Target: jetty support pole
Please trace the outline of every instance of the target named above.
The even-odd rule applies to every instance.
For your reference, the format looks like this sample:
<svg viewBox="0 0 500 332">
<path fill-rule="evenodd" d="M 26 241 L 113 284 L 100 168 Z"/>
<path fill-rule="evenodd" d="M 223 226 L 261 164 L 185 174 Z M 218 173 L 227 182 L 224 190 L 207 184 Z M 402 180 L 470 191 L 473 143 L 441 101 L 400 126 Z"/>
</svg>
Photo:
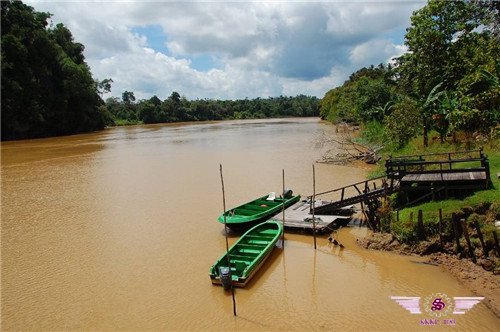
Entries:
<svg viewBox="0 0 500 332">
<path fill-rule="evenodd" d="M 457 254 L 461 252 L 462 250 L 460 243 L 460 226 L 458 218 L 456 214 L 454 213 L 452 213 L 452 223 L 455 240 L 456 246 L 456 250 Z"/>
<path fill-rule="evenodd" d="M 481 229 L 480 230 L 480 226 L 477 220 L 474 220 L 473 222 L 477 232 L 483 251 L 484 257 L 488 257 L 488 252 Z"/>
<path fill-rule="evenodd" d="M 313 163 L 312 167 L 313 171 L 313 188 L 312 207 L 312 213 L 313 229 L 314 247 L 315 251 L 317 249 L 316 232 L 315 212 L 315 199 L 316 195 L 315 190 L 315 167 Z"/>
<path fill-rule="evenodd" d="M 492 233 L 494 240 L 495 248 L 497 252 L 497 255 L 500 256 L 500 248 L 499 241 L 496 230 L 493 230 Z"/>
<path fill-rule="evenodd" d="M 423 220 L 423 212 L 422 210 L 418 210 L 417 221 L 417 233 L 419 240 L 424 240 L 425 238 L 425 230 Z"/>
<path fill-rule="evenodd" d="M 223 175 L 222 168 L 222 164 L 220 164 L 220 172 L 222 188 L 223 204 L 223 210 L 224 228 L 225 232 L 226 252 L 227 262 L 230 273 L 231 279 L 231 289 L 233 308 L 233 315 L 237 317 L 236 306 L 234 287 L 232 281 L 232 277 L 230 261 L 229 252 L 228 235 L 226 219 L 226 212 L 225 193 Z"/>
<path fill-rule="evenodd" d="M 284 251 L 285 231 L 285 172 L 283 168 L 282 170 L 282 180 L 283 188 L 282 193 L 283 197 L 282 206 L 282 222 L 283 226 L 282 241 L 282 247 Z"/>
<path fill-rule="evenodd" d="M 467 223 L 466 223 L 465 219 L 461 219 L 460 221 L 463 229 L 463 231 L 466 241 L 468 248 L 469 254 L 473 262 L 475 263 L 477 262 L 476 259 L 474 252 L 474 250 L 471 243 L 468 231 Z"/>
</svg>

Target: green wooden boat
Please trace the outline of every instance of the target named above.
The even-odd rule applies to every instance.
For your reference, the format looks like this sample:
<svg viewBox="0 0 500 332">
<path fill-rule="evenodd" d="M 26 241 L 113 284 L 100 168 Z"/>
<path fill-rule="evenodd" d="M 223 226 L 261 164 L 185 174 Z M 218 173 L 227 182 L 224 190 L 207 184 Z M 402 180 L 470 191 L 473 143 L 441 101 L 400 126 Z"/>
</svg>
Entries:
<svg viewBox="0 0 500 332">
<path fill-rule="evenodd" d="M 272 221 L 268 221 L 257 225 L 246 232 L 223 256 L 219 258 L 211 268 L 209 273 L 212 283 L 223 285 L 225 289 L 229 289 L 231 285 L 243 288 L 258 270 L 272 251 L 277 241 L 283 233 L 283 227 L 280 222 Z M 228 259 L 230 263 L 230 270 L 228 267 Z"/>
<path fill-rule="evenodd" d="M 270 218 L 278 213 L 282 210 L 284 201 L 285 208 L 299 201 L 300 199 L 300 195 L 293 196 L 292 190 L 285 190 L 284 197 L 274 197 L 273 193 L 258 198 L 252 201 L 231 209 L 227 211 L 218 218 L 219 222 L 224 224 L 224 214 L 226 217 L 226 225 L 231 229 L 235 231 L 246 229 Z"/>
</svg>

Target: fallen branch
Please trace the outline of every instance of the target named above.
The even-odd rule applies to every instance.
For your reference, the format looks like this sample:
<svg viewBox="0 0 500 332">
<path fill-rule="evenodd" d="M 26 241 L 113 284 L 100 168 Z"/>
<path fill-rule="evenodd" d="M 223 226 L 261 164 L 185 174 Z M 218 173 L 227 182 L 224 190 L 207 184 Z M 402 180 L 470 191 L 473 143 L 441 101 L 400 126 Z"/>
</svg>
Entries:
<svg viewBox="0 0 500 332">
<path fill-rule="evenodd" d="M 327 151 L 317 163 L 338 164 L 344 165 L 357 160 L 361 160 L 369 164 L 374 164 L 382 158 L 376 153 L 382 149 L 382 147 L 369 147 L 353 141 L 353 138 L 348 135 L 339 135 L 340 139 L 336 137 L 328 137 L 323 133 L 318 144 L 317 145 L 323 146 L 327 145 L 334 145 L 335 147 L 328 150 Z"/>
</svg>

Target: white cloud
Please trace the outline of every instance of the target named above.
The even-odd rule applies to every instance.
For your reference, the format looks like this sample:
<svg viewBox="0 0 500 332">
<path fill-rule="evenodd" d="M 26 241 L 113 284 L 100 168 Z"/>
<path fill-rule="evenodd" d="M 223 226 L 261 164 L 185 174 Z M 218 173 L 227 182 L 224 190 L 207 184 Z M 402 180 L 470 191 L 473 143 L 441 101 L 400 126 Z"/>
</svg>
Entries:
<svg viewBox="0 0 500 332">
<path fill-rule="evenodd" d="M 99 79 L 113 78 L 112 94 L 119 97 L 124 90 L 134 91 L 137 98 L 148 98 L 155 94 L 163 99 L 175 91 L 190 98 L 237 98 L 303 94 L 322 96 L 326 91 L 342 83 L 354 71 L 363 66 L 385 62 L 406 51 L 401 42 L 412 11 L 424 6 L 424 2 L 280 2 L 169 2 L 165 1 L 51 2 L 36 1 L 28 3 L 39 11 L 52 12 L 54 23 L 62 22 L 72 31 L 75 40 L 85 45 L 85 55 L 94 76 Z M 146 36 L 134 32 L 136 28 L 154 26 L 160 26 L 165 34 L 164 44 L 168 49 L 168 55 L 155 51 Z M 218 67 L 201 71 L 195 69 L 194 60 L 199 55 L 208 55 L 216 61 Z"/>
<path fill-rule="evenodd" d="M 356 46 L 351 50 L 349 58 L 352 63 L 356 65 L 362 66 L 366 66 L 372 64 L 376 65 L 381 62 L 387 63 L 391 61 L 394 57 L 398 57 L 407 51 L 407 47 L 404 45 L 395 45 L 390 41 L 386 39 L 374 39 Z"/>
</svg>

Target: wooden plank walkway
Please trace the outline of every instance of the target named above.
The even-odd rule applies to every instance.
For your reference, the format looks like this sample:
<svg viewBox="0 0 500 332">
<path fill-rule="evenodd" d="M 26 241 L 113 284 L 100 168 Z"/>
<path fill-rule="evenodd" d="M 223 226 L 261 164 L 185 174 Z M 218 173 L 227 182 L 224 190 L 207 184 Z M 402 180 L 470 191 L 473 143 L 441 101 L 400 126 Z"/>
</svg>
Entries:
<svg viewBox="0 0 500 332">
<path fill-rule="evenodd" d="M 485 171 L 465 172 L 461 172 L 457 171 L 452 173 L 448 172 L 438 173 L 418 173 L 406 174 L 401 178 L 401 182 L 426 182 L 449 181 L 466 181 L 485 180 L 487 179 L 487 175 Z"/>
<path fill-rule="evenodd" d="M 292 232 L 300 232 L 313 233 L 313 229 L 312 214 L 310 214 L 310 201 L 306 200 L 302 200 L 291 206 L 285 209 L 285 230 Z M 342 215 L 321 215 L 315 214 L 316 234 L 324 234 L 330 232 L 339 226 L 345 226 L 350 222 L 352 214 L 354 211 L 354 206 L 347 206 L 342 209 Z M 331 204 L 331 201 L 316 200 L 315 207 Z M 276 221 L 282 223 L 282 213 L 280 213 L 269 220 Z"/>
<path fill-rule="evenodd" d="M 317 214 L 329 214 L 344 207 L 368 201 L 382 197 L 386 195 L 389 195 L 399 190 L 399 180 L 389 180 L 384 176 L 364 181 L 318 194 L 316 196 L 328 193 L 341 192 L 340 199 L 336 201 L 332 201 L 321 206 L 317 206 L 315 209 Z M 378 188 L 375 183 L 379 182 Z M 351 194 L 344 194 L 349 191 Z M 356 189 L 354 190 L 347 190 L 349 189 Z"/>
</svg>

